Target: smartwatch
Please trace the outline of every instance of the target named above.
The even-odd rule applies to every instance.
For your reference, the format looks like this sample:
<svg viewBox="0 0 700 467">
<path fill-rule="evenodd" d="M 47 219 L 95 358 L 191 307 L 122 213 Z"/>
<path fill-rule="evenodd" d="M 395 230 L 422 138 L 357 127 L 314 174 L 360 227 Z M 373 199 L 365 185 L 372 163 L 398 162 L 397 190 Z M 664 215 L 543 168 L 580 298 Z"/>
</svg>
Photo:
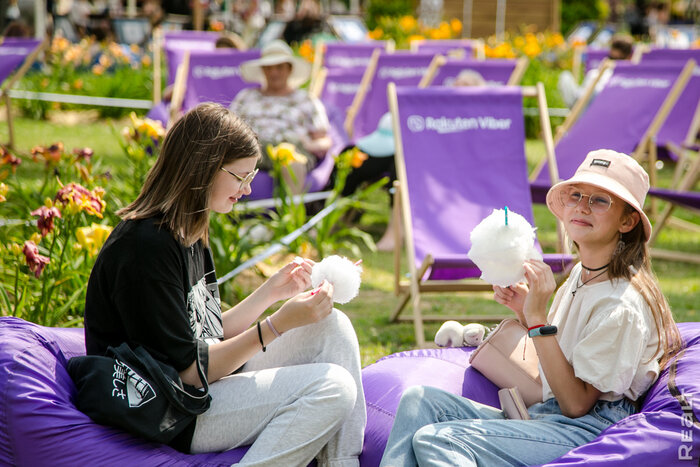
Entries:
<svg viewBox="0 0 700 467">
<path fill-rule="evenodd" d="M 538 336 L 552 336 L 557 334 L 558 330 L 557 326 L 549 325 L 537 327 L 528 331 L 528 335 L 530 338 Z"/>
</svg>

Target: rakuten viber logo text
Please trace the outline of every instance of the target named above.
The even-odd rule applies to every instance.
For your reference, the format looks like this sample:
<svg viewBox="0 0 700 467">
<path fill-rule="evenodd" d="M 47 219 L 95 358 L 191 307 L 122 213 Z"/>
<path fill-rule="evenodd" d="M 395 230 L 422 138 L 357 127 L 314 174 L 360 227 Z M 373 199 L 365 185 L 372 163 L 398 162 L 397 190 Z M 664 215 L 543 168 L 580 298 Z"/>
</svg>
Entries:
<svg viewBox="0 0 700 467">
<path fill-rule="evenodd" d="M 509 118 L 496 118 L 492 116 L 462 117 L 449 118 L 444 116 L 440 117 L 425 117 L 418 115 L 411 115 L 406 119 L 407 127 L 411 132 L 432 131 L 439 133 L 451 133 L 474 130 L 509 130 L 513 121 Z"/>
</svg>

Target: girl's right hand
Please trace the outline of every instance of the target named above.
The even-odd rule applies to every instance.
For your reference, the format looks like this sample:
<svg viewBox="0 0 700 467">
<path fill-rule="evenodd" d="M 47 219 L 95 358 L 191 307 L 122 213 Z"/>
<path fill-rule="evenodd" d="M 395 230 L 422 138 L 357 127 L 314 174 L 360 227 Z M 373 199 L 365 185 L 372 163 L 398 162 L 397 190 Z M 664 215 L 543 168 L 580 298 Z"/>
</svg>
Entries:
<svg viewBox="0 0 700 467">
<path fill-rule="evenodd" d="M 506 306 L 514 311 L 521 323 L 526 324 L 523 311 L 525 300 L 529 290 L 527 285 L 524 281 L 518 283 L 506 288 L 494 285 L 493 287 L 494 293 L 494 299 L 499 303 Z"/>
<path fill-rule="evenodd" d="M 333 308 L 333 286 L 328 281 L 324 281 L 320 287 L 315 290 L 301 293 L 287 301 L 271 318 L 274 322 L 275 327 L 281 332 L 285 332 L 294 328 L 318 322 L 330 314 Z"/>
</svg>

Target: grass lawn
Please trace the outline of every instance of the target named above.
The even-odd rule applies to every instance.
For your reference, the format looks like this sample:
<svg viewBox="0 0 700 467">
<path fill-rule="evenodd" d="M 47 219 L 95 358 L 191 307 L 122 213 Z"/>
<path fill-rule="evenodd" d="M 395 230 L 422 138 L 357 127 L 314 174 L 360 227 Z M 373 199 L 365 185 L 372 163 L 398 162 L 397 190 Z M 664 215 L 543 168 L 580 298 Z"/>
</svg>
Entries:
<svg viewBox="0 0 700 467">
<path fill-rule="evenodd" d="M 359 297 L 343 307 L 355 324 L 361 347 L 363 366 L 387 354 L 412 348 L 415 344 L 412 323 L 389 323 L 389 316 L 398 301 L 393 291 L 394 270 L 393 254 L 364 250 L 363 255 L 363 284 Z M 112 123 L 104 120 L 74 124 L 63 124 L 17 118 L 15 122 L 16 145 L 21 152 L 28 152 L 34 145 L 47 145 L 61 140 L 68 149 L 88 146 L 94 149 L 96 158 L 100 158 L 102 167 L 106 169 L 124 163 L 124 157 L 111 127 Z M 663 291 L 671 305 L 677 321 L 700 321 L 700 266 L 693 264 L 658 260 L 653 263 Z M 490 293 L 471 294 L 454 293 L 426 296 L 422 300 L 422 311 L 427 314 L 464 314 L 463 323 L 469 322 L 469 314 L 504 313 L 504 309 L 493 301 Z M 700 249 L 700 233 L 667 227 L 658 240 L 657 247 L 699 253 Z M 554 218 L 543 205 L 535 205 L 535 220 L 538 227 L 540 241 L 547 252 L 554 251 L 556 238 Z M 359 221 L 361 227 L 378 239 L 386 224 L 389 209 L 383 193 L 377 193 L 377 203 L 385 208 L 377 213 L 366 213 Z M 530 168 L 543 156 L 543 144 L 538 141 L 528 141 L 526 149 Z M 669 183 L 672 164 L 667 163 L 661 173 L 660 186 Z M 431 341 L 441 322 L 426 324 L 426 340 Z M 699 223 L 700 216 L 679 211 L 679 217 Z M 4 121 L 0 126 L 0 141 L 8 141 L 7 126 Z M 410 316 L 410 306 L 404 310 L 404 316 Z M 117 121 L 114 127 L 118 130 L 124 125 Z M 230 288 L 235 280 L 223 285 Z M 219 277 L 229 271 L 218 271 Z M 402 274 L 406 272 L 404 260 Z"/>
</svg>

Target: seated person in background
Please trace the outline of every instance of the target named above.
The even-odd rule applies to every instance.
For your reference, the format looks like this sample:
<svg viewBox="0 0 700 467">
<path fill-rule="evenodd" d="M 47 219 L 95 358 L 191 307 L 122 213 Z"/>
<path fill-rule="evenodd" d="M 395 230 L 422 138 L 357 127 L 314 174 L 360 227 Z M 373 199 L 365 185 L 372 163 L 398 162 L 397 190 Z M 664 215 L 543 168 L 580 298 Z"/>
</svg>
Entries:
<svg viewBox="0 0 700 467">
<path fill-rule="evenodd" d="M 328 118 L 323 105 L 306 91 L 298 88 L 309 79 L 311 69 L 310 64 L 301 58 L 294 55 L 290 47 L 280 39 L 271 42 L 262 49 L 260 59 L 244 62 L 241 66 L 241 76 L 245 81 L 261 83 L 261 88 L 249 88 L 241 91 L 231 104 L 231 110 L 243 118 L 257 134 L 261 143 L 263 156 L 258 165 L 260 169 L 268 171 L 273 168 L 265 147 L 269 144 L 274 146 L 283 142 L 294 144 L 299 152 L 306 156 L 306 161 L 290 163 L 289 170 L 294 174 L 286 179 L 292 193 L 300 193 L 303 188 L 306 174 L 316 166 L 319 159 L 323 158 L 333 143 L 327 133 L 329 126 Z"/>
<path fill-rule="evenodd" d="M 357 140 L 356 147 L 368 156 L 361 166 L 353 169 L 346 179 L 346 183 L 342 193 L 343 196 L 348 196 L 353 193 L 362 185 L 366 183 L 373 183 L 387 175 L 390 179 L 385 186 L 387 190 L 391 188 L 396 177 L 394 158 L 395 148 L 392 124 L 392 117 L 390 113 L 386 113 L 381 118 L 375 131 Z M 399 227 L 394 226 L 393 214 L 390 209 L 388 222 L 386 230 L 376 245 L 379 251 L 392 251 L 395 244 L 394 229 Z M 389 195 L 390 205 L 393 206 L 393 196 Z"/>
<path fill-rule="evenodd" d="M 560 74 L 558 82 L 558 89 L 562 98 L 567 106 L 571 108 L 574 104 L 584 93 L 588 87 L 598 76 L 599 70 L 595 68 L 587 72 L 582 84 L 578 85 L 576 79 L 570 71 L 566 70 Z M 628 60 L 632 57 L 634 42 L 632 37 L 625 34 L 615 34 L 612 39 L 608 58 L 612 60 Z M 604 87 L 612 74 L 612 70 L 608 69 L 601 77 L 596 86 L 595 93 L 600 92 Z"/>
<path fill-rule="evenodd" d="M 481 74 L 474 70 L 466 69 L 461 71 L 453 81 L 452 86 L 483 86 L 488 85 L 484 79 Z"/>
</svg>

